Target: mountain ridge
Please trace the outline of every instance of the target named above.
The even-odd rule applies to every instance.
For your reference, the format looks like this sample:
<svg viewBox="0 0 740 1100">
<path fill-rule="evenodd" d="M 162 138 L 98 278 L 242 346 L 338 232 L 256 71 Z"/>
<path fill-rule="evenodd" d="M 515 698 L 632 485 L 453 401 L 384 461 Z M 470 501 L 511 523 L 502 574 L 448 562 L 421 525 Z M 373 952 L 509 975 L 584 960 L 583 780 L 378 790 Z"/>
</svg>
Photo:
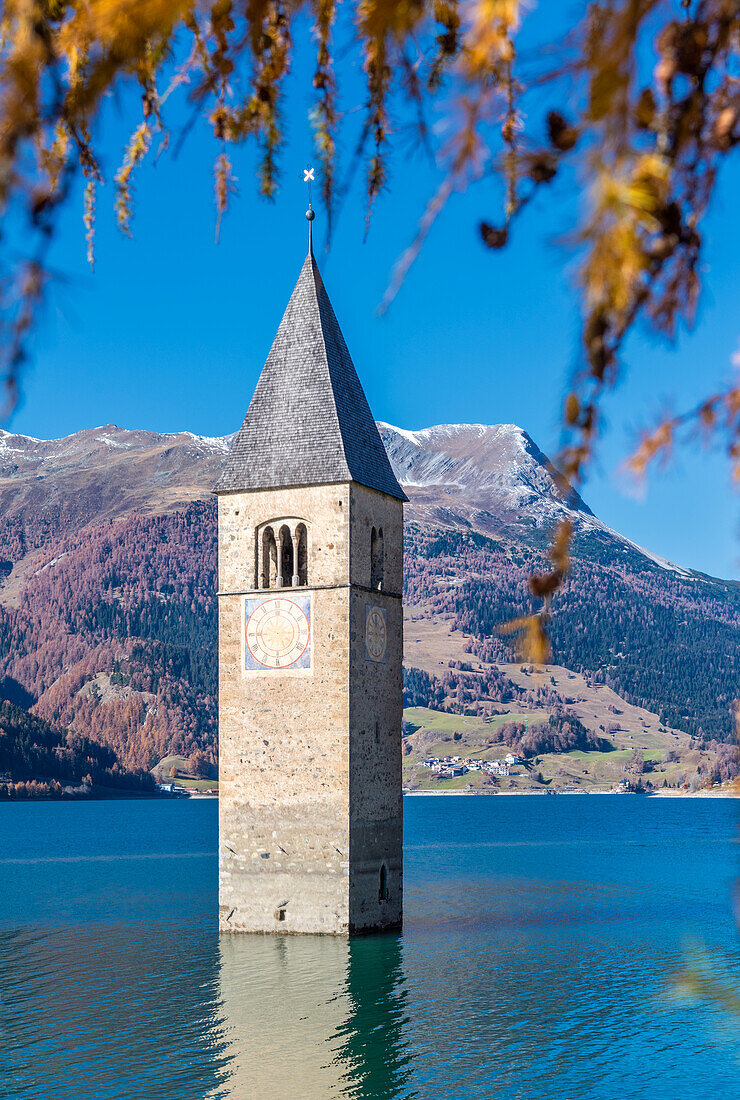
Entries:
<svg viewBox="0 0 740 1100">
<path fill-rule="evenodd" d="M 415 430 L 403 429 L 378 420 L 377 425 L 399 484 L 416 492 L 410 503 L 414 518 L 445 524 L 468 526 L 491 534 L 505 526 L 520 528 L 523 513 L 539 529 L 563 517 L 574 519 L 585 530 L 592 528 L 619 539 L 662 568 L 697 577 L 712 575 L 680 565 L 632 540 L 600 521 L 574 488 L 565 496 L 556 484 L 553 465 L 526 430 L 515 424 L 441 424 Z M 147 429 L 127 429 L 111 423 L 81 430 L 48 440 L 0 429 L 0 510 L 10 517 L 25 506 L 16 483 L 49 477 L 42 465 L 48 461 L 57 463 L 56 474 L 83 479 L 94 472 L 86 461 L 103 454 L 115 464 L 138 452 L 142 463 L 151 463 L 157 455 L 157 467 L 146 488 L 147 495 L 159 480 L 162 497 L 153 510 L 170 510 L 193 499 L 202 499 L 214 486 L 219 467 L 237 433 L 211 437 L 187 431 L 159 432 Z M 475 466 L 469 451 L 471 436 L 498 444 L 501 468 Z M 428 490 L 440 487 L 468 491 L 459 511 L 443 509 L 427 500 Z M 137 510 L 144 502 L 136 492 L 110 499 L 105 518 L 116 518 Z M 168 495 L 168 483 L 187 470 L 191 473 L 192 482 L 174 486 Z M 448 439 L 448 452 L 430 452 L 429 445 Z M 463 456 L 449 449 L 449 440 L 462 438 Z M 489 498 L 496 493 L 497 514 L 492 514 Z M 515 462 L 518 449 L 526 461 Z M 199 472 L 193 468 L 194 460 L 202 463 Z M 27 446 L 11 446 L 13 440 Z"/>
</svg>

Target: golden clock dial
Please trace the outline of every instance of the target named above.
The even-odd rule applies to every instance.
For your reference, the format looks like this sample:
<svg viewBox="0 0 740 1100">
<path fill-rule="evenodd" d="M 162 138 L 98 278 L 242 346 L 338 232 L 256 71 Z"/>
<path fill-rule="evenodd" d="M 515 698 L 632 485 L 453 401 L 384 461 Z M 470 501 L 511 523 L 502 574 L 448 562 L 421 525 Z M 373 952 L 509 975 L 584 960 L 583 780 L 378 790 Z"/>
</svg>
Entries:
<svg viewBox="0 0 740 1100">
<path fill-rule="evenodd" d="M 264 601 L 252 611 L 246 625 L 246 640 L 249 651 L 255 662 L 265 668 L 272 669 L 289 668 L 303 656 L 309 643 L 310 637 L 309 621 L 303 609 L 294 602 L 285 598 L 275 598 Z"/>
</svg>

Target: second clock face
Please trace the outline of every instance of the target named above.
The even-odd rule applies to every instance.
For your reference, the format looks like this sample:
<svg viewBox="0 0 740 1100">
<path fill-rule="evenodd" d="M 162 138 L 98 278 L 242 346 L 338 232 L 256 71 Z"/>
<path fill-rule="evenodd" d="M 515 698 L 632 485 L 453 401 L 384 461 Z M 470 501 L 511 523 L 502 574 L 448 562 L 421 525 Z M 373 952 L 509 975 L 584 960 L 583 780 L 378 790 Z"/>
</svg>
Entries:
<svg viewBox="0 0 740 1100">
<path fill-rule="evenodd" d="M 365 643 L 367 657 L 376 662 L 384 659 L 387 647 L 387 631 L 385 611 L 381 608 L 367 605 L 366 610 L 366 620 Z"/>
<path fill-rule="evenodd" d="M 278 597 L 267 599 L 247 600 L 245 608 L 245 639 L 246 643 L 245 664 L 246 671 L 310 668 L 310 599 L 307 595 L 291 598 Z"/>
</svg>

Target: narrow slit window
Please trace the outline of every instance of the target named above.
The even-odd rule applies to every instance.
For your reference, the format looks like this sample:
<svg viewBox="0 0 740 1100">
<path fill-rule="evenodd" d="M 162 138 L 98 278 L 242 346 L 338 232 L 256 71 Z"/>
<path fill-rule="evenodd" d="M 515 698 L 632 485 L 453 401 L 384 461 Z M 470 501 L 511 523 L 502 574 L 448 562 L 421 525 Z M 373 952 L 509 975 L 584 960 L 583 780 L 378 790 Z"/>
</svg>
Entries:
<svg viewBox="0 0 740 1100">
<path fill-rule="evenodd" d="M 259 586 L 264 589 L 269 589 L 276 586 L 277 568 L 277 548 L 274 531 L 271 526 L 266 526 L 262 533 L 262 573 Z"/>
<path fill-rule="evenodd" d="M 383 589 L 384 574 L 384 557 L 383 534 L 382 528 L 376 529 L 374 526 L 371 531 L 371 578 L 370 587 L 375 590 L 379 591 Z"/>
<path fill-rule="evenodd" d="M 299 523 L 296 530 L 297 536 L 297 571 L 299 585 L 304 586 L 308 584 L 308 557 L 307 530 L 305 524 Z"/>
</svg>

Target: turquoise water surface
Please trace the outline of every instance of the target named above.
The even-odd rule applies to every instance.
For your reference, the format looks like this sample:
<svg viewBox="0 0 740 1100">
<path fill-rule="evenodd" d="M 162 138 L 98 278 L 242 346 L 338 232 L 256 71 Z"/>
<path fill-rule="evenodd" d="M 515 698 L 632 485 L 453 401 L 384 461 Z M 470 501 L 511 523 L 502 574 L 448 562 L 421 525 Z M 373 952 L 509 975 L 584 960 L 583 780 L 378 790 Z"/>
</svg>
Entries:
<svg viewBox="0 0 740 1100">
<path fill-rule="evenodd" d="M 403 934 L 353 940 L 301 937 L 217 936 L 217 804 L 205 800 L 0 804 L 0 1097 L 96 1100 L 349 1097 L 490 1098 L 728 1098 L 740 1096 L 740 1021 L 713 1002 L 689 1004 L 676 1000 L 672 978 L 696 940 L 706 948 L 704 968 L 740 993 L 740 959 L 733 905 L 737 868 L 737 805 L 733 801 L 583 796 L 549 798 L 494 796 L 405 799 L 405 928 Z"/>
</svg>

